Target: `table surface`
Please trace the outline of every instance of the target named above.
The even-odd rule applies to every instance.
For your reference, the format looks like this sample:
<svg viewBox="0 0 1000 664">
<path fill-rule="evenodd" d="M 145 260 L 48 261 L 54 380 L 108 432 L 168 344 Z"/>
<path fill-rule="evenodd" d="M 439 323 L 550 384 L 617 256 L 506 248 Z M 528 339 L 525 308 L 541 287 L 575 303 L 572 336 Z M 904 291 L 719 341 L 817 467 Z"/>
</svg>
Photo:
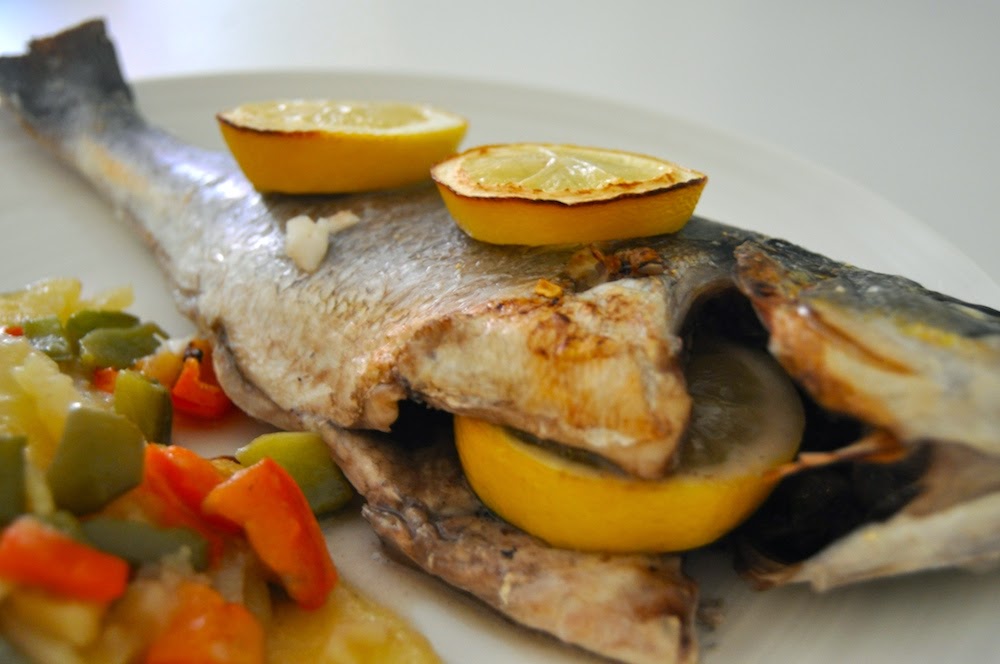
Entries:
<svg viewBox="0 0 1000 664">
<path fill-rule="evenodd" d="M 1000 245 L 993 155 L 1000 153 L 1000 131 L 994 113 L 1000 105 L 1000 42 L 995 33 L 1000 21 L 1000 2 L 895 0 L 877 3 L 799 3 L 792 0 L 675 2 L 650 0 L 618 0 L 614 3 L 527 0 L 414 2 L 326 0 L 296 2 L 184 1 L 157 3 L 89 0 L 25 2 L 0 0 L 0 52 L 20 51 L 28 37 L 50 33 L 90 16 L 106 16 L 131 78 L 293 68 L 418 73 L 517 83 L 605 98 L 686 118 L 793 153 L 863 186 L 940 233 L 1000 283 L 1000 265 L 993 256 Z"/>
</svg>

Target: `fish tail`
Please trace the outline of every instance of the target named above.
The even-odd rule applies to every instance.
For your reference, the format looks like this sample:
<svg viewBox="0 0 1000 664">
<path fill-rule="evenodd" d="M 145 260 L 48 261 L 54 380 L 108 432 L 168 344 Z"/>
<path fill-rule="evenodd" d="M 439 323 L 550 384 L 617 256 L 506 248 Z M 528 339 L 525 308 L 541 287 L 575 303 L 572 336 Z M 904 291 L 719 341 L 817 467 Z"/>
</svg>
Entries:
<svg viewBox="0 0 1000 664">
<path fill-rule="evenodd" d="M 91 20 L 49 37 L 32 40 L 25 54 L 0 57 L 0 105 L 8 107 L 40 138 L 56 139 L 83 121 L 93 123 L 95 118 L 110 115 L 107 109 L 114 108 L 116 117 L 137 120 L 132 91 L 124 80 L 114 46 L 107 35 L 103 20 Z"/>
</svg>

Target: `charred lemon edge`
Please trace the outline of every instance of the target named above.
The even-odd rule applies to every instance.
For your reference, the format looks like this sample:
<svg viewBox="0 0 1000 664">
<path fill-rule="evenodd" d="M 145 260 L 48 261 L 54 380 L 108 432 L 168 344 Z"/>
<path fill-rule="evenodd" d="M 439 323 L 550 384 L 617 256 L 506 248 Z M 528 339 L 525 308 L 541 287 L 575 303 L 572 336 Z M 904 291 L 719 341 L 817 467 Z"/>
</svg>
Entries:
<svg viewBox="0 0 1000 664">
<path fill-rule="evenodd" d="M 398 130 L 360 129 L 342 130 L 335 128 L 285 129 L 253 126 L 232 119 L 233 108 L 216 114 L 217 123 L 227 147 L 246 177 L 257 190 L 267 193 L 306 194 L 352 193 L 404 187 L 428 180 L 430 167 L 455 152 L 468 129 L 468 122 L 457 114 L 419 104 L 413 104 L 436 114 L 437 121 Z"/>
<path fill-rule="evenodd" d="M 449 212 L 457 225 L 472 238 L 489 243 L 535 245 L 595 242 L 642 237 L 678 232 L 692 217 L 708 179 L 706 175 L 665 160 L 637 153 L 564 144 L 538 143 L 505 143 L 474 147 L 435 165 L 430 173 Z M 484 155 L 495 149 L 525 149 L 550 148 L 588 151 L 655 163 L 669 167 L 669 174 L 640 181 L 616 183 L 605 188 L 592 188 L 554 192 L 521 189 L 510 185 L 480 185 L 469 181 L 461 166 L 465 159 Z"/>
</svg>

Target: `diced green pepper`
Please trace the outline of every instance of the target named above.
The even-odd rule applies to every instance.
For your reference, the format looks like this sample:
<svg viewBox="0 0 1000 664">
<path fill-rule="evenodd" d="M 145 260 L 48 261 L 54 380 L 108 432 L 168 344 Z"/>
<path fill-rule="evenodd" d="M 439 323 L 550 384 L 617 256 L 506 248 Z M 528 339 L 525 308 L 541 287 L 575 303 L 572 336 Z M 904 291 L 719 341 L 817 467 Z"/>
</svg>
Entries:
<svg viewBox="0 0 1000 664">
<path fill-rule="evenodd" d="M 353 495 L 353 489 L 331 457 L 329 450 L 318 434 L 306 432 L 279 432 L 261 435 L 245 446 L 238 449 L 235 454 L 238 461 L 245 466 L 250 466 L 265 457 L 270 457 L 288 472 L 300 487 L 315 514 L 324 514 L 337 509 L 348 503 Z"/>
<path fill-rule="evenodd" d="M 122 370 L 117 375 L 113 394 L 115 411 L 124 416 L 138 426 L 147 441 L 170 445 L 172 425 L 172 403 L 169 391 L 158 383 L 148 379 L 136 371 Z"/>
<path fill-rule="evenodd" d="M 25 476 L 24 450 L 28 439 L 24 436 L 0 435 L 0 527 L 6 526 L 18 516 L 24 513 L 26 509 Z"/>
<path fill-rule="evenodd" d="M 180 527 L 164 528 L 143 522 L 100 516 L 82 522 L 83 538 L 94 547 L 122 558 L 135 565 L 159 562 L 165 556 L 177 553 L 186 547 L 190 552 L 190 561 L 195 570 L 202 571 L 208 567 L 208 543 L 202 536 L 192 530 Z"/>
<path fill-rule="evenodd" d="M 7 664 L 32 664 L 32 660 L 15 648 L 7 639 L 0 635 L 0 662 Z"/>
<path fill-rule="evenodd" d="M 79 340 L 80 358 L 85 367 L 109 367 L 119 369 L 128 368 L 137 360 L 153 353 L 160 345 L 159 337 L 166 336 L 159 327 L 151 322 L 126 328 L 98 328 L 87 333 Z"/>
<path fill-rule="evenodd" d="M 22 325 L 25 336 L 33 347 L 44 353 L 57 362 L 67 361 L 73 359 L 75 355 L 72 345 L 59 319 L 55 315 L 26 321 Z"/>
<path fill-rule="evenodd" d="M 119 311 L 94 310 L 88 309 L 76 312 L 69 317 L 66 324 L 66 333 L 71 342 L 75 344 L 84 336 L 95 329 L 108 328 L 125 328 L 137 326 L 140 321 L 136 316 Z"/>
<path fill-rule="evenodd" d="M 57 506 L 78 515 L 94 512 L 119 495 L 139 484 L 143 477 L 144 443 L 143 433 L 124 416 L 111 412 L 76 404 L 68 412 L 63 435 L 47 472 L 47 481 Z"/>
<path fill-rule="evenodd" d="M 64 510 L 58 510 L 44 515 L 34 515 L 37 519 L 50 526 L 67 536 L 79 541 L 83 541 L 83 536 L 81 526 L 79 520 L 72 514 Z"/>
</svg>

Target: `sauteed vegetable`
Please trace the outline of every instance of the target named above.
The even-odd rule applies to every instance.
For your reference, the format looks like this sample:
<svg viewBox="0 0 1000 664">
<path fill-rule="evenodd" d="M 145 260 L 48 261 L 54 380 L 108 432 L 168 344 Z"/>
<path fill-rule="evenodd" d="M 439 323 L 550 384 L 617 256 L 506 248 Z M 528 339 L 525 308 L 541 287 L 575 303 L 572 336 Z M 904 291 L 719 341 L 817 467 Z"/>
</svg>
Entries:
<svg viewBox="0 0 1000 664">
<path fill-rule="evenodd" d="M 211 370 L 211 346 L 200 340 L 170 340 L 161 328 L 120 310 L 131 297 L 124 290 L 89 301 L 80 298 L 80 284 L 72 280 L 49 280 L 0 298 L 0 662 L 248 662 L 283 661 L 283 651 L 272 643 L 296 642 L 295 634 L 276 634 L 272 616 L 281 608 L 285 632 L 296 630 L 285 604 L 326 617 L 329 603 L 346 602 L 385 630 L 384 643 L 369 644 L 368 658 L 385 659 L 422 653 L 420 662 L 435 658 L 424 640 L 378 607 L 359 604 L 347 590 L 330 599 L 339 579 L 314 512 L 330 512 L 350 500 L 352 492 L 317 435 L 283 432 L 249 442 L 234 459 L 207 459 L 171 441 L 174 416 L 218 420 L 234 410 Z"/>
</svg>

